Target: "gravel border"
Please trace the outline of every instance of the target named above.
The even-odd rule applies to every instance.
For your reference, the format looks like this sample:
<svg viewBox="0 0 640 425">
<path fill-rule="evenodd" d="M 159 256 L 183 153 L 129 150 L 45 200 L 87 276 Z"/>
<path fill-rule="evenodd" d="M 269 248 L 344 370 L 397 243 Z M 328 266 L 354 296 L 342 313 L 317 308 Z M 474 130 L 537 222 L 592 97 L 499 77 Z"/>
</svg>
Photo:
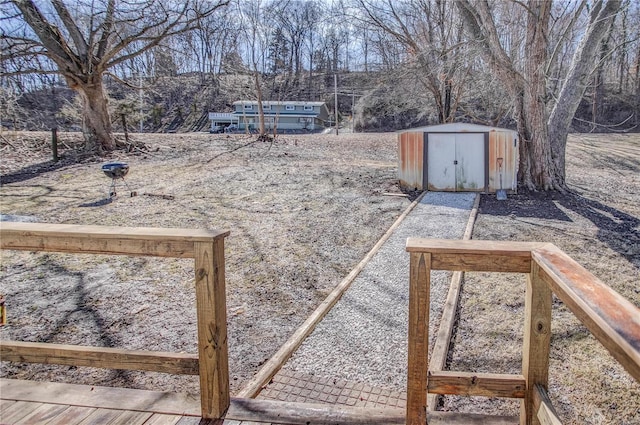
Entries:
<svg viewBox="0 0 640 425">
<path fill-rule="evenodd" d="M 318 376 L 339 378 L 402 391 L 406 389 L 409 257 L 405 250 L 406 238 L 413 237 L 452 239 L 460 239 L 463 235 L 476 193 L 457 193 L 429 192 L 405 219 L 353 282 L 350 288 L 304 342 L 282 369 L 290 371 L 298 371 Z M 433 272 L 432 276 L 430 320 L 430 345 L 434 343 L 449 285 L 450 272 Z"/>
</svg>

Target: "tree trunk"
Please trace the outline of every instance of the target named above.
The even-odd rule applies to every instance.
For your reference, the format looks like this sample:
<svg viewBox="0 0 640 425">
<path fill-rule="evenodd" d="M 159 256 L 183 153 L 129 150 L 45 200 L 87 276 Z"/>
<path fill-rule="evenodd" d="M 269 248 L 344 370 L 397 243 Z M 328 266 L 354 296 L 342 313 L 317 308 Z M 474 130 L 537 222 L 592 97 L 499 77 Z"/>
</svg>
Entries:
<svg viewBox="0 0 640 425">
<path fill-rule="evenodd" d="M 262 94 L 260 78 L 258 71 L 254 69 L 254 81 L 258 106 L 258 116 L 259 120 L 258 127 L 260 137 L 264 137 L 266 133 L 265 124 L 265 119 L 263 106 L 262 101 Z"/>
<path fill-rule="evenodd" d="M 616 14 L 620 9 L 621 0 L 608 0 L 606 4 L 602 1 L 597 1 L 591 11 L 590 21 L 583 37 L 575 52 L 563 86 L 556 102 L 549 116 L 547 128 L 555 169 L 562 173 L 562 181 L 564 185 L 565 155 L 567 138 L 573 118 L 585 91 L 594 69 L 594 60 L 598 57 L 597 52 L 608 28 L 613 25 Z"/>
<path fill-rule="evenodd" d="M 89 83 L 78 84 L 76 80 L 69 86 L 78 93 L 82 100 L 83 108 L 82 116 L 83 116 L 82 130 L 85 141 L 85 150 L 98 153 L 115 150 L 115 144 L 113 136 L 107 98 L 102 81 L 101 77 L 96 77 Z"/>
<path fill-rule="evenodd" d="M 556 168 L 548 141 L 546 103 L 547 95 L 545 70 L 547 62 L 547 40 L 550 12 L 552 5 L 550 0 L 542 1 L 529 1 L 530 12 L 527 19 L 526 65 L 524 78 L 527 83 L 523 85 L 522 100 L 523 106 L 521 110 L 523 128 L 520 132 L 521 141 L 520 146 L 520 167 L 527 172 L 522 174 L 521 182 L 529 189 L 562 189 L 564 185 L 564 171 Z"/>
</svg>

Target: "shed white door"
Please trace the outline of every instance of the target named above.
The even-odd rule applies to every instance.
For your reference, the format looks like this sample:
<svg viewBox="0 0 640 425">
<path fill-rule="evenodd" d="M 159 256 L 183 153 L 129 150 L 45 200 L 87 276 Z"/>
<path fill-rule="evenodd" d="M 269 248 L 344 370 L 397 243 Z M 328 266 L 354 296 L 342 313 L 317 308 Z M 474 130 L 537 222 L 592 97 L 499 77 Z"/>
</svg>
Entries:
<svg viewBox="0 0 640 425">
<path fill-rule="evenodd" d="M 428 157 L 428 189 L 435 191 L 478 191 L 484 189 L 485 183 L 485 151 L 484 134 L 474 133 L 429 133 L 427 153 Z"/>
</svg>

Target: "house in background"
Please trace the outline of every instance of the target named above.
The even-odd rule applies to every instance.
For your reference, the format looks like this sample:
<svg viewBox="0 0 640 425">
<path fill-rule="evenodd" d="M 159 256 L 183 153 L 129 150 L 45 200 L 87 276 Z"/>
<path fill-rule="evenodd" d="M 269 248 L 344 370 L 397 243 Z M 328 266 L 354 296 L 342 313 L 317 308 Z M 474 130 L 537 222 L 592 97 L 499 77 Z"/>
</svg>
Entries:
<svg viewBox="0 0 640 425">
<path fill-rule="evenodd" d="M 325 102 L 289 101 L 262 101 L 265 120 L 265 129 L 271 132 L 274 128 L 281 132 L 310 132 L 319 131 L 328 128 L 329 112 Z M 233 103 L 234 113 L 209 113 L 213 132 L 221 127 L 235 126 L 241 131 L 259 129 L 259 113 L 257 101 L 242 100 Z"/>
<path fill-rule="evenodd" d="M 233 126 L 237 128 L 239 123 L 238 118 L 235 114 L 231 113 L 227 113 L 209 112 L 209 117 L 211 124 L 210 132 L 214 133 L 219 132 L 223 132 L 227 128 Z"/>
</svg>

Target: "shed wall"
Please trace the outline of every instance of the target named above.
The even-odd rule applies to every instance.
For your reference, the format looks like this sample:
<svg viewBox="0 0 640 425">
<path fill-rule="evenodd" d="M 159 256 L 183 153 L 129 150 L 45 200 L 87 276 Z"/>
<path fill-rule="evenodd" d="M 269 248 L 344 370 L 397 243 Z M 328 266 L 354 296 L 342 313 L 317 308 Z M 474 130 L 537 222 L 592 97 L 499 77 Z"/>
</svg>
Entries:
<svg viewBox="0 0 640 425">
<path fill-rule="evenodd" d="M 517 188 L 517 180 L 518 152 L 516 134 L 510 131 L 491 131 L 489 134 L 489 192 L 493 193 L 500 189 L 500 173 L 497 158 L 503 158 L 502 171 L 502 188 L 515 192 Z"/>
<path fill-rule="evenodd" d="M 398 141 L 399 180 L 402 187 L 412 190 L 424 190 L 423 183 L 424 161 L 425 154 L 424 141 L 425 137 L 423 132 L 404 132 L 399 134 Z"/>
</svg>

